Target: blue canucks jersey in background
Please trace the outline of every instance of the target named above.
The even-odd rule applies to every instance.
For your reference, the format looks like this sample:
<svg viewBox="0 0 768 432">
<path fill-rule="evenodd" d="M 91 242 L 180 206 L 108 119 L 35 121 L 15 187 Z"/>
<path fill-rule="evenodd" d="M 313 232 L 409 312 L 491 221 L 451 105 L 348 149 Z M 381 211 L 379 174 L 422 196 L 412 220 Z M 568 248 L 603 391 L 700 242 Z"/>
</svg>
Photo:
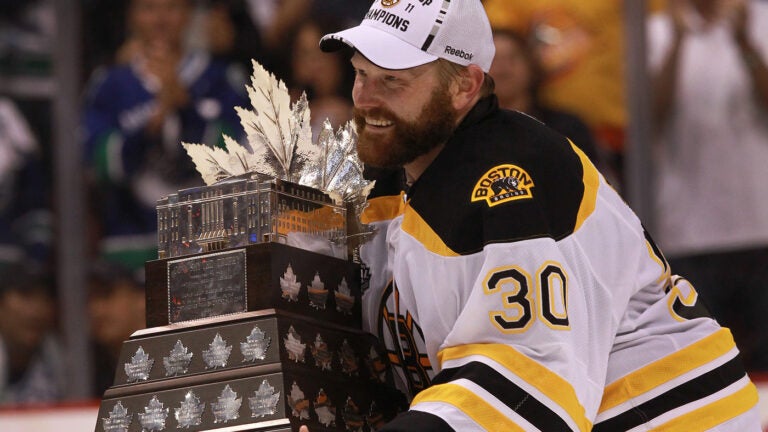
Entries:
<svg viewBox="0 0 768 432">
<path fill-rule="evenodd" d="M 85 101 L 83 121 L 86 157 L 92 171 L 94 183 L 94 211 L 101 233 L 100 254 L 139 267 L 147 260 L 156 258 L 156 200 L 180 189 L 203 184 L 181 143 L 199 143 L 213 146 L 222 144 L 222 133 L 242 142 L 243 132 L 234 108 L 246 105 L 244 73 L 241 69 L 212 60 L 206 53 L 191 53 L 180 62 L 178 74 L 189 95 L 189 103 L 166 118 L 161 133 L 151 136 L 145 130 L 157 104 L 155 98 L 159 83 L 149 77 L 140 75 L 137 65 L 121 65 L 98 71 L 93 75 Z"/>
</svg>

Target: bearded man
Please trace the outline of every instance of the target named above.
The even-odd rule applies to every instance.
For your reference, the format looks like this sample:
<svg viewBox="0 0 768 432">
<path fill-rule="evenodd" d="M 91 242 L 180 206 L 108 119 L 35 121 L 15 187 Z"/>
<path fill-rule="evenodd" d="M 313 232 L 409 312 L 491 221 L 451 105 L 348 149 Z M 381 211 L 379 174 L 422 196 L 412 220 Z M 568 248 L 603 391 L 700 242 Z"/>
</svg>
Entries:
<svg viewBox="0 0 768 432">
<path fill-rule="evenodd" d="M 710 318 L 690 283 L 674 274 L 639 220 L 580 150 L 567 139 L 525 114 L 499 109 L 488 72 L 494 53 L 491 28 L 480 0 L 420 1 L 376 0 L 359 26 L 325 36 L 319 44 L 326 51 L 349 49 L 356 76 L 353 91 L 360 157 L 366 164 L 387 169 L 403 182 L 384 181 L 372 194 L 362 220 L 377 227 L 376 236 L 361 248 L 361 257 L 371 271 L 369 287 L 363 295 L 365 328 L 386 343 L 401 388 L 411 396 L 411 406 L 380 431 L 598 431 L 663 429 L 663 430 L 759 431 L 756 390 L 746 374 L 729 331 Z"/>
</svg>

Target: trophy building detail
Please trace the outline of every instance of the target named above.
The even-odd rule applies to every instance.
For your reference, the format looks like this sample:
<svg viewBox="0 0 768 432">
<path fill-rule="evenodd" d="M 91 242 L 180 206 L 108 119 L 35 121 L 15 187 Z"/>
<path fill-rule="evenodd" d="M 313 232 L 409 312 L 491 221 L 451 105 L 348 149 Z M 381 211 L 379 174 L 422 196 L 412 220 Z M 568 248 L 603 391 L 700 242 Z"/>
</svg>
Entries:
<svg viewBox="0 0 768 432">
<path fill-rule="evenodd" d="M 346 246 L 347 226 L 345 206 L 336 204 L 327 194 L 309 187 L 252 173 L 220 181 L 213 185 L 186 189 L 161 199 L 157 206 L 158 230 L 158 253 L 160 258 L 170 258 L 258 243 L 277 242 L 313 249 L 319 252 L 345 259 L 347 254 Z"/>
</svg>

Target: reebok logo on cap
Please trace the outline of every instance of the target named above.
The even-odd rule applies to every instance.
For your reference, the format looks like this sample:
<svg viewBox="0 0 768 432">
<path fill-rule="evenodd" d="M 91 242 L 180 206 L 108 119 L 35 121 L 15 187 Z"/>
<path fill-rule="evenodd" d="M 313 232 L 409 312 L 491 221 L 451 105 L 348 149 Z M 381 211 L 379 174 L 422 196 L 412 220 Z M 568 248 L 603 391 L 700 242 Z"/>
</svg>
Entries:
<svg viewBox="0 0 768 432">
<path fill-rule="evenodd" d="M 473 57 L 473 54 L 469 53 L 465 53 L 463 50 L 459 50 L 455 49 L 450 46 L 446 46 L 445 51 L 445 53 L 451 55 L 459 57 L 469 61 L 471 61 Z"/>
</svg>

